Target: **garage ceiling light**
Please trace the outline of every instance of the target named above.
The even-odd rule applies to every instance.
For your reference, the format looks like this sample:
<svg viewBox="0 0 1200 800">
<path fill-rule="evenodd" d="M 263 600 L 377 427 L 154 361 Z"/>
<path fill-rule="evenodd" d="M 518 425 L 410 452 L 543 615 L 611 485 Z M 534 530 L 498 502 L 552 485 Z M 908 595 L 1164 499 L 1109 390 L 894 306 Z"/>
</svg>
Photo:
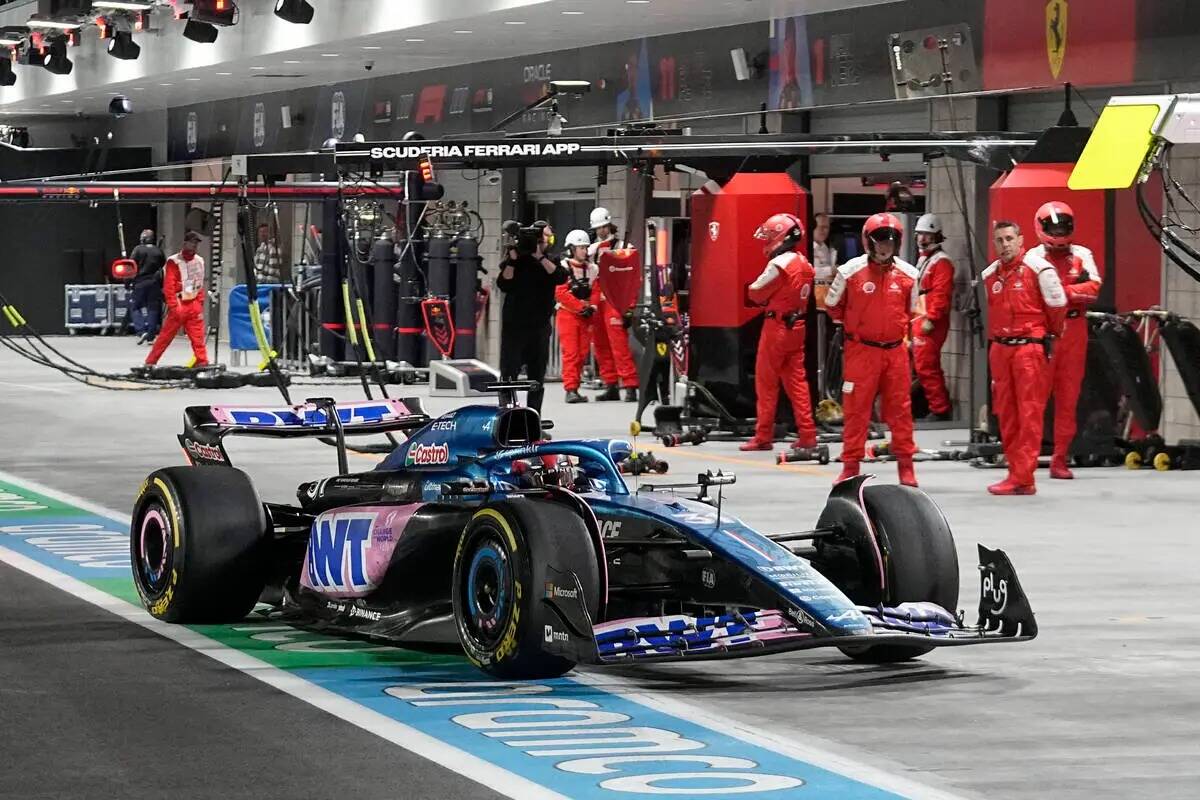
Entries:
<svg viewBox="0 0 1200 800">
<path fill-rule="evenodd" d="M 24 26 L 4 26 L 0 31 L 0 45 L 7 46 L 15 46 L 23 44 L 29 36 L 29 30 Z"/>
<path fill-rule="evenodd" d="M 57 39 L 50 44 L 47 50 L 44 66 L 50 72 L 57 75 L 69 75 L 73 69 L 73 63 L 67 55 L 67 44 L 65 39 Z"/>
<path fill-rule="evenodd" d="M 218 29 L 213 25 L 207 23 L 189 19 L 185 26 L 183 34 L 185 38 L 200 43 L 210 44 L 215 42 L 218 36 Z"/>
<path fill-rule="evenodd" d="M 237 24 L 240 14 L 237 4 L 231 0 L 192 0 L 192 8 L 188 15 L 190 20 L 221 26 L 231 26 Z"/>
<path fill-rule="evenodd" d="M 123 60 L 135 60 L 140 56 L 141 48 L 134 40 L 131 33 L 127 31 L 116 31 L 108 43 L 107 49 L 110 56 Z"/>
<path fill-rule="evenodd" d="M 314 7 L 306 0 L 276 0 L 274 13 L 278 17 L 288 22 L 296 24 L 308 24 L 312 21 L 314 14 Z"/>
<path fill-rule="evenodd" d="M 35 16 L 28 19 L 27 26 L 31 28 L 65 30 L 78 30 L 83 24 L 79 22 L 76 22 L 39 18 Z"/>
</svg>

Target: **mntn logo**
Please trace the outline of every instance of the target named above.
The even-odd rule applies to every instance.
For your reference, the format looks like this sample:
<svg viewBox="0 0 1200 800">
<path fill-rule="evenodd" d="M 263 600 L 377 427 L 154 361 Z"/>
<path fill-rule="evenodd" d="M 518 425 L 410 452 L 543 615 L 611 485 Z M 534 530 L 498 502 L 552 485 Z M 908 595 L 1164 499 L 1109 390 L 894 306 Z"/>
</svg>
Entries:
<svg viewBox="0 0 1200 800">
<path fill-rule="evenodd" d="M 308 580 L 313 587 L 347 591 L 361 591 L 369 588 L 366 572 L 366 554 L 371 542 L 371 532 L 375 514 L 324 515 L 314 522 L 310 535 L 308 554 Z"/>
</svg>

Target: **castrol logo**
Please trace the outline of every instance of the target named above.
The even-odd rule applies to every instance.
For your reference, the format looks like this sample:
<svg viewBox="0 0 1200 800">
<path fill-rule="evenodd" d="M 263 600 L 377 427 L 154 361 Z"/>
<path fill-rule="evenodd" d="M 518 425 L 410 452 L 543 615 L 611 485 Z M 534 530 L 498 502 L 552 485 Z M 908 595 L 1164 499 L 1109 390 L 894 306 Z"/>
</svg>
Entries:
<svg viewBox="0 0 1200 800">
<path fill-rule="evenodd" d="M 450 462 L 450 452 L 448 443 L 431 444 L 415 443 L 408 451 L 406 458 L 406 465 L 413 466 L 444 465 Z"/>
</svg>

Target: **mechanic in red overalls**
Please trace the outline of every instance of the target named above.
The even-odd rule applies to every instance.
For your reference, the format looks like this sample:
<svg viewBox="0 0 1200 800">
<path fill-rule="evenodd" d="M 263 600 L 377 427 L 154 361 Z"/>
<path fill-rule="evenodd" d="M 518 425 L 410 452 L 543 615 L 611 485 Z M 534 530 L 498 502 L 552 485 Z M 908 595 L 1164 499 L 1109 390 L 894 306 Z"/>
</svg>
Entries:
<svg viewBox="0 0 1200 800">
<path fill-rule="evenodd" d="M 1073 242 L 1074 212 L 1066 203 L 1055 201 L 1043 205 L 1035 215 L 1035 227 L 1041 244 L 1029 252 L 1047 260 L 1055 267 L 1068 301 L 1068 307 L 1062 337 L 1056 341 L 1050 364 L 1050 387 L 1054 400 L 1054 447 L 1049 476 L 1055 479 L 1073 479 L 1073 474 L 1068 466 L 1069 448 L 1076 434 L 1077 405 L 1086 368 L 1088 341 L 1087 307 L 1098 300 L 1103 277 L 1090 250 Z"/>
<path fill-rule="evenodd" d="M 988 299 L 989 363 L 992 379 L 992 410 L 998 418 L 1003 448 L 1009 467 L 1008 477 L 987 488 L 994 495 L 1032 495 L 1036 493 L 1034 474 L 1040 452 L 1045 408 L 1049 387 L 1049 340 L 1061 332 L 1067 309 L 1067 299 L 1055 268 L 1044 258 L 1024 250 L 1024 241 L 1017 223 L 1002 221 L 994 224 L 993 241 L 999 258 L 984 271 L 982 278 Z"/>
<path fill-rule="evenodd" d="M 637 368 L 629 346 L 627 328 L 621 314 L 605 296 L 601 295 L 600 318 L 595 343 L 597 359 L 601 364 L 602 374 L 604 361 L 612 361 L 621 384 L 625 389 L 625 402 L 636 402 L 639 383 Z M 603 207 L 597 207 L 590 214 L 590 225 L 595 233 L 596 240 L 588 250 L 589 260 L 598 265 L 603 251 L 624 248 L 624 243 L 619 240 L 609 211 Z M 619 388 L 615 380 L 610 383 L 606 378 L 606 390 L 596 398 L 600 402 L 621 400 Z"/>
<path fill-rule="evenodd" d="M 757 403 L 755 436 L 739 448 L 744 451 L 769 450 L 773 448 L 773 434 L 781 381 L 792 406 L 798 434 L 794 449 L 811 450 L 817 447 L 817 434 L 813 419 L 810 392 L 805 370 L 805 316 L 813 290 L 814 270 L 808 259 L 796 251 L 805 236 L 802 222 L 790 213 L 772 215 L 756 231 L 755 238 L 764 241 L 764 254 L 770 259 L 764 271 L 748 288 L 749 299 L 754 303 L 767 306 L 756 357 L 755 380 Z"/>
<path fill-rule="evenodd" d="M 881 397 L 882 415 L 892 434 L 891 451 L 897 460 L 900 483 L 916 487 L 909 355 L 904 345 L 919 298 L 918 273 L 913 266 L 895 257 L 904 234 L 900 220 L 890 212 L 870 216 L 863 228 L 863 243 L 867 252 L 839 267 L 825 301 L 832 320 L 843 324 L 845 332 L 843 400 L 845 418 L 843 434 L 842 471 L 839 482 L 859 474 L 859 462 L 863 456 L 876 395 Z"/>
<path fill-rule="evenodd" d="M 573 230 L 566 237 L 567 254 L 562 263 L 568 274 L 567 283 L 557 286 L 555 292 L 557 310 L 556 321 L 562 361 L 562 376 L 565 393 L 565 402 L 571 404 L 587 402 L 587 398 L 579 394 L 582 367 L 588 357 L 595 334 L 605 335 L 602 329 L 597 332 L 597 313 L 600 300 L 597 282 L 598 271 L 596 265 L 589 261 L 587 254 L 591 242 L 586 230 Z M 610 358 L 607 365 L 601 360 L 601 374 L 606 383 L 616 381 L 616 374 Z"/>
<path fill-rule="evenodd" d="M 145 361 L 146 366 L 155 366 L 182 326 L 191 344 L 193 353 L 193 367 L 206 366 L 208 362 L 205 339 L 204 310 L 206 271 L 204 260 L 196 254 L 196 248 L 201 239 L 200 234 L 190 231 L 185 234 L 180 252 L 167 259 L 164 269 L 163 298 L 168 310 L 167 317 Z"/>
<path fill-rule="evenodd" d="M 952 408 L 941 363 L 941 353 L 949 331 L 954 287 L 955 265 L 941 247 L 944 240 L 940 219 L 935 214 L 925 214 L 919 219 L 915 228 L 920 255 L 916 267 L 919 274 L 919 291 L 924 300 L 924 314 L 914 319 L 911 334 L 913 365 L 929 405 L 928 421 L 944 421 L 952 418 Z"/>
</svg>

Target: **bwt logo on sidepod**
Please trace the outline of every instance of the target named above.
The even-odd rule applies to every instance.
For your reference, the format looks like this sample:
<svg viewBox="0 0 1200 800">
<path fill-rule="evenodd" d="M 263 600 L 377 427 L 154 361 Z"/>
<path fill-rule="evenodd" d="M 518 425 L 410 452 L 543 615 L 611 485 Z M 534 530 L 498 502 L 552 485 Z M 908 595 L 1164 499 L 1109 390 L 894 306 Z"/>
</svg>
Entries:
<svg viewBox="0 0 1200 800">
<path fill-rule="evenodd" d="M 371 545 L 371 531 L 376 518 L 374 513 L 345 513 L 319 517 L 312 526 L 308 551 L 307 578 L 313 588 L 337 591 L 363 591 L 370 588 L 366 573 L 367 550 Z"/>
<path fill-rule="evenodd" d="M 417 442 L 413 444 L 406 453 L 406 466 L 424 466 L 445 465 L 450 462 L 450 451 L 448 443 L 426 444 Z"/>
</svg>

